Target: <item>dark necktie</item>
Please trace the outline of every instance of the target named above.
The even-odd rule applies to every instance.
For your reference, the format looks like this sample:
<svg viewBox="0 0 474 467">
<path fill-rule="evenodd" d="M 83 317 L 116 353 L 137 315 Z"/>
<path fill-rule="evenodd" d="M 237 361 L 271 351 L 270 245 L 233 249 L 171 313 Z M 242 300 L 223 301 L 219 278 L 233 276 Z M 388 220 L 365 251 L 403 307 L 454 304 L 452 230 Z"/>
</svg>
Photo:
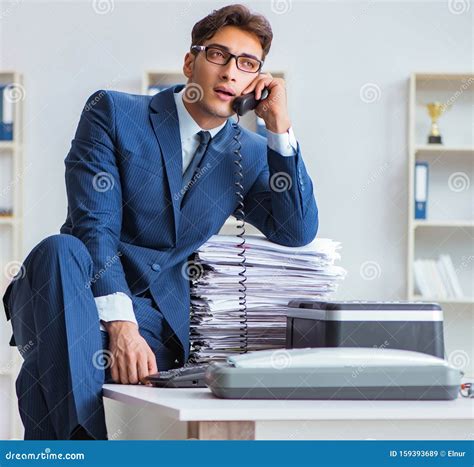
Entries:
<svg viewBox="0 0 474 467">
<path fill-rule="evenodd" d="M 200 131 L 196 134 L 198 134 L 200 138 L 200 143 L 190 163 L 185 171 L 183 175 L 183 187 L 185 187 L 192 179 L 205 153 L 211 138 L 210 132 L 206 131 Z"/>
</svg>

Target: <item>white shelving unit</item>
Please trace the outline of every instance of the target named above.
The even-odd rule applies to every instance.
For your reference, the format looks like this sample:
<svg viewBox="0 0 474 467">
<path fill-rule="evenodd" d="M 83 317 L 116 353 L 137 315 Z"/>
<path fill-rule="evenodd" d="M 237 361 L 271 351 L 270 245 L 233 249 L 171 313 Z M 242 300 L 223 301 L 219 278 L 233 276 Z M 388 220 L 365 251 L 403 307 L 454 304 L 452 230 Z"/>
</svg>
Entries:
<svg viewBox="0 0 474 467">
<path fill-rule="evenodd" d="M 149 90 L 151 86 L 155 86 L 166 87 L 181 83 L 184 84 L 187 82 L 187 78 L 179 71 L 166 71 L 148 70 L 150 71 L 145 71 L 142 82 L 142 94 L 149 94 Z M 250 112 L 241 118 L 240 123 L 241 125 L 253 131 L 256 131 L 257 123 L 256 115 L 252 112 Z M 239 223 L 233 216 L 229 217 L 219 233 L 220 234 L 235 234 L 237 231 L 237 226 Z M 261 232 L 253 226 L 247 223 L 245 227 L 246 234 L 261 235 Z M 280 71 L 270 71 L 272 76 L 284 78 L 284 73 Z"/>
<path fill-rule="evenodd" d="M 22 258 L 23 200 L 23 186 L 24 170 L 22 152 L 22 106 L 24 95 L 23 80 L 21 74 L 13 71 L 0 71 L 0 83 L 4 85 L 9 84 L 14 86 L 15 90 L 11 93 L 13 105 L 13 141 L 0 141 L 0 209 L 11 209 L 11 215 L 0 215 L 0 297 L 3 295 L 14 274 L 18 271 Z M 21 437 L 22 429 L 18 411 L 15 384 L 19 366 L 22 360 L 17 348 L 9 346 L 11 334 L 11 324 L 6 322 L 2 300 L 0 306 L 2 316 L 0 320 L 0 391 L 3 396 L 0 402 L 3 423 L 0 423 L 0 439 Z"/>
<path fill-rule="evenodd" d="M 474 82 L 474 74 L 462 73 L 413 73 L 410 78 L 409 89 L 409 119 L 408 123 L 409 137 L 408 172 L 408 214 L 407 296 L 409 300 L 427 300 L 452 305 L 474 305 L 474 138 L 473 134 Z M 465 297 L 444 299 L 422 296 L 417 293 L 414 277 L 414 261 L 419 258 L 428 259 L 435 259 L 442 253 L 451 254 Z M 429 174 L 427 212 L 427 220 L 415 219 L 414 205 L 415 165 L 416 161 L 426 161 L 429 165 Z M 430 129 L 430 120 L 425 104 L 436 101 L 453 105 L 439 119 L 440 132 L 443 139 L 443 144 L 427 144 L 427 139 Z M 449 185 L 450 176 L 457 173 L 462 174 L 466 185 L 464 190 L 453 190 Z"/>
</svg>

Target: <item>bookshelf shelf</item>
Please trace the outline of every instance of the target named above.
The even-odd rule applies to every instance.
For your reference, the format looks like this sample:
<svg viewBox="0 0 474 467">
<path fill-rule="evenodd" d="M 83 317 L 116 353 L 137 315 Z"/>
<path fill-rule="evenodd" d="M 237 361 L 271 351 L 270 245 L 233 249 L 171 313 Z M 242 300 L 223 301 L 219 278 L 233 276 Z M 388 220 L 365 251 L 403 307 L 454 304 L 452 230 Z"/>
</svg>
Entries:
<svg viewBox="0 0 474 467">
<path fill-rule="evenodd" d="M 12 141 L 0 141 L 0 150 L 8 150 L 13 151 L 17 149 L 19 145 L 16 143 Z M 1 72 L 0 75 L 1 77 Z"/>
<path fill-rule="evenodd" d="M 415 220 L 412 224 L 412 228 L 425 227 L 438 227 L 443 228 L 464 227 L 470 228 L 474 227 L 474 220 L 465 220 L 439 221 L 435 221 Z"/>
<path fill-rule="evenodd" d="M 175 85 L 180 83 L 185 84 L 188 80 L 180 71 L 172 70 L 148 70 L 144 72 L 142 82 L 142 93 L 150 95 L 154 94 L 161 89 Z M 240 125 L 252 131 L 257 131 L 257 121 L 256 116 L 252 111 L 240 118 Z M 219 232 L 219 234 L 229 235 L 237 233 L 237 229 L 238 221 L 233 217 L 229 217 Z M 246 223 L 245 228 L 247 234 L 256 235 L 261 235 L 260 231 L 250 224 Z M 281 71 L 270 71 L 271 76 L 285 78 L 285 72 Z"/>
<path fill-rule="evenodd" d="M 474 143 L 472 131 L 473 123 L 472 109 L 474 102 L 474 73 L 413 73 L 409 78 L 408 139 L 408 203 L 407 296 L 409 300 L 435 301 L 440 303 L 466 305 L 474 305 L 474 267 L 473 244 L 474 210 L 472 202 L 474 198 Z M 427 214 L 426 219 L 415 219 L 415 164 L 421 161 L 428 164 Z M 449 109 L 439 118 L 439 125 L 444 144 L 427 144 L 427 138 L 430 128 L 430 120 L 425 104 L 435 101 L 450 104 Z M 421 293 L 416 279 L 421 275 L 433 293 Z M 435 289 L 442 291 L 443 287 L 452 291 L 447 295 L 455 298 L 433 298 Z M 455 294 L 451 278 L 454 274 L 458 278 L 460 286 Z M 447 265 L 446 254 L 452 262 L 452 266 Z M 442 281 L 441 285 L 436 272 L 436 267 Z M 458 177 L 457 183 L 453 177 Z M 417 265 L 415 276 L 415 261 Z"/>
<path fill-rule="evenodd" d="M 0 225 L 11 225 L 16 223 L 17 221 L 18 220 L 11 216 L 0 216 Z"/>
<path fill-rule="evenodd" d="M 473 73 L 454 73 L 450 72 L 444 73 L 429 73 L 417 72 L 413 74 L 415 75 L 419 81 L 435 82 L 438 81 L 444 82 L 442 81 L 467 81 L 473 77 Z"/>
<path fill-rule="evenodd" d="M 469 156 L 474 154 L 474 147 L 453 147 L 441 145 L 424 145 L 416 146 L 414 150 L 417 156 L 423 156 L 436 155 L 436 156 L 444 154 L 450 155 L 453 154 L 457 154 Z"/>
</svg>

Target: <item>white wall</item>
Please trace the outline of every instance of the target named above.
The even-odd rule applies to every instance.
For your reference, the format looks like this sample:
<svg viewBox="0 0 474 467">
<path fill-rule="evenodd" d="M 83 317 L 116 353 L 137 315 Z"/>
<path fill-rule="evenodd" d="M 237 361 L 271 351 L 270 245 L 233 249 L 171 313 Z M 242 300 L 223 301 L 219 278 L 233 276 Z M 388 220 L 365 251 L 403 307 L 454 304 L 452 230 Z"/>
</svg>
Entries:
<svg viewBox="0 0 474 467">
<path fill-rule="evenodd" d="M 267 69 L 284 70 L 288 78 L 288 96 L 291 119 L 315 188 L 320 214 L 320 236 L 342 241 L 342 264 L 350 273 L 337 296 L 348 299 L 404 299 L 407 217 L 407 79 L 412 71 L 468 71 L 472 60 L 472 29 L 474 8 L 463 14 L 454 14 L 447 1 L 403 2 L 370 1 L 358 2 L 309 1 L 243 2 L 267 15 L 274 29 L 274 43 L 266 64 Z M 109 9 L 111 4 L 105 1 L 91 2 L 40 2 L 26 1 L 2 5 L 0 68 L 18 70 L 23 73 L 27 95 L 25 102 L 25 165 L 31 164 L 25 179 L 25 254 L 44 236 L 57 232 L 66 215 L 63 160 L 68 150 L 85 99 L 96 89 L 109 88 L 139 93 L 143 71 L 147 69 L 179 70 L 190 42 L 190 32 L 194 23 L 212 10 L 229 2 L 219 2 L 125 2 L 115 0 L 112 11 L 99 15 L 96 10 Z M 472 307 L 445 307 L 448 350 L 462 349 L 472 355 Z M 364 103 L 359 92 L 366 83 L 375 83 L 380 89 L 380 97 L 374 103 Z M 366 261 L 376 261 L 380 273 L 375 280 L 366 280 L 359 270 Z"/>
</svg>

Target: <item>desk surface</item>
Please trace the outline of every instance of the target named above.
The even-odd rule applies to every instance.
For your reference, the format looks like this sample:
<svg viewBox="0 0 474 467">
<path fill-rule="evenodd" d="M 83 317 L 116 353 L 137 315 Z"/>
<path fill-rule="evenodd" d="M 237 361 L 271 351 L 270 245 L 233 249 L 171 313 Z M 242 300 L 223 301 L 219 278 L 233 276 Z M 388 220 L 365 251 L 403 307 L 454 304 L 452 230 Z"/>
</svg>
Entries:
<svg viewBox="0 0 474 467">
<path fill-rule="evenodd" d="M 106 384 L 104 388 L 104 396 L 127 404 L 145 405 L 152 404 L 166 415 L 181 421 L 244 421 L 287 420 L 438 420 L 463 420 L 474 419 L 474 400 L 460 397 L 453 401 L 374 401 L 342 400 L 338 401 L 318 400 L 244 400 L 222 399 L 214 397 L 208 388 L 176 389 L 172 388 L 158 388 L 135 385 Z"/>
</svg>

